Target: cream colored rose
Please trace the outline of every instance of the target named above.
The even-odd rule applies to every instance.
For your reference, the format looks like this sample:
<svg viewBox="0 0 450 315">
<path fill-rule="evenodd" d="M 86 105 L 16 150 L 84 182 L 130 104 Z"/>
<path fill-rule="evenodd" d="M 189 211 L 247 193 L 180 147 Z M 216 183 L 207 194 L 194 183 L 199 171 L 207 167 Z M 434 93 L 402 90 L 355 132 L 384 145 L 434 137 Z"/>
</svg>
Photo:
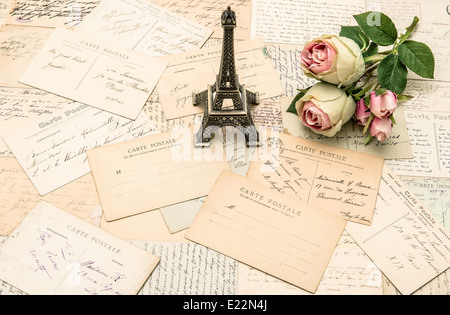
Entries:
<svg viewBox="0 0 450 315">
<path fill-rule="evenodd" d="M 306 76 L 327 82 L 339 86 L 347 86 L 352 84 L 358 80 L 364 73 L 365 69 L 365 63 L 360 48 L 352 39 L 331 35 L 325 35 L 315 39 L 310 42 L 306 43 L 301 53 L 301 66 Z"/>
<path fill-rule="evenodd" d="M 352 96 L 347 96 L 346 92 L 334 85 L 323 82 L 319 82 L 310 88 L 303 97 L 296 102 L 296 110 L 302 123 L 316 133 L 329 137 L 334 136 L 342 127 L 346 122 L 350 120 L 355 112 L 356 104 Z"/>
</svg>

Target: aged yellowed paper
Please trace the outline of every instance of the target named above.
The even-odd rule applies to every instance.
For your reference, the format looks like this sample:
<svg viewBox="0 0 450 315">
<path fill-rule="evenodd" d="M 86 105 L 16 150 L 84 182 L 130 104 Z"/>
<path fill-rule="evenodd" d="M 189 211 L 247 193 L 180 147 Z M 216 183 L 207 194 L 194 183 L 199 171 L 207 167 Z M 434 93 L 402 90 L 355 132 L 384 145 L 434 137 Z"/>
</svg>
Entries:
<svg viewBox="0 0 450 315">
<path fill-rule="evenodd" d="M 34 1 L 26 0 L 11 0 L 9 13 L 7 17 L 6 24 L 45 27 L 62 27 L 69 28 L 77 25 L 98 6 L 101 0 L 61 0 L 57 1 L 41 0 Z"/>
<path fill-rule="evenodd" d="M 295 198 L 287 196 L 229 171 L 224 171 L 214 186 L 185 236 L 188 239 L 201 244 L 244 263 L 311 292 L 315 292 L 345 227 L 347 221 L 308 205 Z"/>
<path fill-rule="evenodd" d="M 0 73 L 3 73 L 0 77 L 0 86 L 5 87 L 27 87 L 27 86 L 19 82 L 20 77 L 43 46 L 54 30 L 51 28 L 14 25 L 2 25 L 0 31 Z"/>
<path fill-rule="evenodd" d="M 39 202 L 7 239 L 0 247 L 0 279 L 30 294 L 59 295 L 65 294 L 88 295 L 126 295 L 137 294 L 160 260 L 158 257 L 100 229 L 46 202 Z"/>
<path fill-rule="evenodd" d="M 207 195 L 223 169 L 229 169 L 229 164 L 223 153 L 215 157 L 199 148 L 194 147 L 193 128 L 183 128 L 175 132 L 170 132 L 148 136 L 133 140 L 93 149 L 87 151 L 88 160 L 95 180 L 105 217 L 107 221 L 115 220 Z"/>
<path fill-rule="evenodd" d="M 365 227 L 359 224 L 349 223 L 345 229 L 364 251 L 378 266 L 383 273 L 395 287 L 399 291 L 403 294 L 412 294 L 450 268 L 450 233 L 408 188 L 389 167 L 385 164 L 373 224 L 369 227 Z"/>
<path fill-rule="evenodd" d="M 45 201 L 74 215 L 84 220 L 98 226 L 102 212 L 96 188 L 91 173 L 87 174 L 60 188 L 42 197 L 39 194 L 15 158 L 3 157 L 0 161 L 0 181 L 3 185 L 0 185 L 0 235 L 9 235 L 13 230 L 39 201 Z"/>
<path fill-rule="evenodd" d="M 219 45 L 168 56 L 159 57 L 169 65 L 159 81 L 156 89 L 159 95 L 166 119 L 171 119 L 203 113 L 204 105 L 193 106 L 191 93 L 206 90 L 208 85 L 214 84 L 219 71 L 223 45 Z M 240 84 L 245 85 L 247 90 L 259 93 L 260 100 L 276 97 L 283 95 L 284 91 L 273 63 L 262 40 L 258 38 L 236 43 L 235 50 L 236 73 Z"/>
<path fill-rule="evenodd" d="M 22 83 L 113 113 L 129 119 L 136 119 L 156 85 L 166 67 L 167 63 L 145 55 L 131 51 L 90 36 L 83 35 L 77 32 L 61 28 L 56 28 L 41 50 L 32 61 L 19 80 Z"/>
<path fill-rule="evenodd" d="M 348 220 L 366 225 L 371 224 L 377 198 L 379 185 L 385 159 L 379 157 L 296 137 L 284 133 L 280 133 L 275 137 L 268 138 L 266 145 L 260 148 L 251 164 L 247 173 L 247 177 L 263 184 L 272 189 L 298 198 L 309 205 L 319 208 Z"/>
<path fill-rule="evenodd" d="M 244 40 L 250 38 L 251 8 L 252 4 L 252 0 L 227 0 L 223 1 L 207 0 L 192 0 L 188 1 L 164 0 L 153 0 L 153 2 L 167 9 L 199 23 L 213 30 L 215 32 L 210 37 L 217 38 L 222 38 L 223 34 L 223 31 L 220 18 L 224 10 L 229 6 L 235 12 L 237 23 L 234 33 L 234 38 Z"/>
<path fill-rule="evenodd" d="M 156 132 L 155 127 L 142 111 L 134 121 L 96 108 L 75 102 L 71 102 L 62 109 L 27 123 L 26 125 L 14 130 L 3 136 L 5 142 L 28 176 L 40 194 L 44 195 L 90 172 L 86 154 L 87 149 L 118 142 L 133 139 Z"/>
<path fill-rule="evenodd" d="M 99 6 L 79 25 L 75 29 L 87 35 L 93 36 L 124 48 L 150 56 L 159 56 L 173 54 L 195 49 L 200 49 L 209 37 L 213 31 L 195 21 L 190 20 L 170 10 L 160 7 L 152 1 L 144 0 L 103 0 Z"/>
</svg>

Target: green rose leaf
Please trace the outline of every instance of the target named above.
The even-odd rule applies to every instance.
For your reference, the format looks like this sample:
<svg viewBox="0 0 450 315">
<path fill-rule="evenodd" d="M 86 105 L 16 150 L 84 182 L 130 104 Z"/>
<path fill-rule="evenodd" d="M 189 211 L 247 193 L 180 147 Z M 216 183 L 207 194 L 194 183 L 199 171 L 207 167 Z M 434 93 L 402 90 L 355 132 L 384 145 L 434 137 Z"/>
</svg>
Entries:
<svg viewBox="0 0 450 315">
<path fill-rule="evenodd" d="M 381 46 L 388 46 L 394 44 L 397 39 L 398 34 L 396 28 L 394 24 L 390 18 L 384 14 L 380 12 L 374 12 L 366 12 L 358 15 L 354 15 L 354 17 L 360 27 L 370 40 Z"/>
<path fill-rule="evenodd" d="M 377 76 L 381 87 L 391 91 L 397 94 L 401 94 L 404 90 L 406 86 L 407 82 L 407 77 L 408 71 L 406 67 L 400 60 L 398 55 L 389 54 L 388 56 L 381 61 L 378 67 L 378 72 Z"/>
<path fill-rule="evenodd" d="M 403 64 L 407 66 L 410 70 L 423 77 L 433 79 L 434 75 L 435 62 L 433 54 L 430 48 L 426 44 L 418 42 L 411 40 L 407 40 L 398 47 L 398 53 L 399 57 Z"/>
<path fill-rule="evenodd" d="M 367 46 L 369 40 L 365 34 L 363 32 L 359 26 L 341 26 L 341 30 L 339 36 L 349 38 L 356 42 L 361 49 L 362 49 Z"/>
<path fill-rule="evenodd" d="M 307 90 L 302 90 L 293 100 L 290 105 L 286 112 L 289 112 L 298 115 L 295 105 L 298 100 L 305 95 Z"/>
</svg>

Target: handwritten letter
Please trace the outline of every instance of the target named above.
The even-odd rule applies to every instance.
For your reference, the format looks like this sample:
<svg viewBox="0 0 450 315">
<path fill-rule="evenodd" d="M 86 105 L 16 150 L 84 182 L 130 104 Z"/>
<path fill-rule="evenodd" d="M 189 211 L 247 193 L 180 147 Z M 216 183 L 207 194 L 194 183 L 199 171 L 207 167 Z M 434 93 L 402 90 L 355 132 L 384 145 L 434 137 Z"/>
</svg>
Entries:
<svg viewBox="0 0 450 315">
<path fill-rule="evenodd" d="M 324 34 L 339 34 L 340 29 L 340 25 L 349 25 L 353 19 L 352 15 L 364 12 L 365 6 L 365 2 L 361 0 L 347 0 L 336 2 L 332 2 L 324 0 L 280 0 L 275 2 L 268 0 L 253 0 L 252 6 L 251 38 L 260 37 L 266 42 L 273 43 L 296 44 L 303 44 L 311 40 Z"/>
<path fill-rule="evenodd" d="M 441 177 L 448 177 L 450 170 L 450 113 L 444 112 L 408 111 L 406 114 L 408 130 L 414 155 L 414 159 L 394 160 L 388 160 L 387 164 L 394 170 L 397 175 L 410 176 Z"/>
<path fill-rule="evenodd" d="M 2 137 L 9 147 L 40 194 L 44 195 L 90 172 L 89 166 L 86 155 L 88 149 L 137 138 L 157 132 L 145 114 L 141 113 L 136 120 L 131 120 L 75 102 L 52 115 L 43 117 L 19 129 L 13 131 Z"/>
<path fill-rule="evenodd" d="M 28 123 L 39 118 L 51 115 L 65 107 L 73 103 L 73 101 L 59 97 L 47 92 L 36 89 L 24 88 L 14 88 L 0 87 L 0 120 L 2 127 L 0 131 L 1 136 L 11 132 Z M 0 156 L 13 156 L 6 144 L 0 139 Z"/>
<path fill-rule="evenodd" d="M 41 49 L 46 41 L 50 36 L 54 29 L 48 28 L 6 25 L 1 28 L 0 35 L 0 73 L 3 73 L 0 77 L 0 86 L 19 87 L 24 85 L 18 82 L 21 75 Z"/>
<path fill-rule="evenodd" d="M 57 1 L 49 0 L 39 0 L 35 1 L 31 0 L 13 0 L 11 4 L 9 15 L 7 20 L 7 24 L 11 24 L 44 27 L 72 27 L 78 25 L 100 2 L 100 0 L 61 0 Z"/>
<path fill-rule="evenodd" d="M 214 32 L 211 36 L 215 38 L 222 38 L 223 32 L 220 18 L 224 10 L 229 6 L 230 6 L 235 13 L 238 21 L 234 32 L 234 38 L 245 40 L 250 38 L 251 5 L 252 1 L 248 0 L 190 0 L 189 2 L 172 0 L 154 0 L 153 2 L 165 8 L 201 24 L 213 30 Z"/>
<path fill-rule="evenodd" d="M 132 240 L 133 244 L 147 251 L 160 258 L 160 262 L 139 293 L 145 295 L 235 295 L 237 287 L 237 268 L 238 262 L 228 257 L 203 246 L 198 244 L 183 242 L 158 242 L 140 241 Z"/>
<path fill-rule="evenodd" d="M 450 82 L 431 80 L 433 81 L 425 80 L 420 80 L 410 79 L 405 90 L 404 94 L 413 96 L 414 97 L 403 104 L 405 111 L 430 111 L 443 112 L 447 111 L 450 100 Z"/>
<path fill-rule="evenodd" d="M 90 16 L 78 26 L 77 30 L 88 35 L 94 36 L 128 49 L 151 56 L 159 56 L 179 53 L 190 50 L 201 48 L 212 32 L 212 30 L 152 3 L 153 2 L 142 0 L 104 0 Z"/>
</svg>

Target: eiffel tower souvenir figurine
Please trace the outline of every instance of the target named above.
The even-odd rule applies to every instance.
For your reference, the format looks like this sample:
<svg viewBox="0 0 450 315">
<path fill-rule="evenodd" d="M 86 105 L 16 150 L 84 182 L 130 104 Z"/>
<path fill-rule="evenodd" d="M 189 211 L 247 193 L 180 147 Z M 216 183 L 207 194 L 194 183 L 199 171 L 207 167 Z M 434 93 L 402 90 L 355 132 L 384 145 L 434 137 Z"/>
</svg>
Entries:
<svg viewBox="0 0 450 315">
<path fill-rule="evenodd" d="M 219 74 L 217 75 L 216 82 L 212 85 L 208 85 L 207 90 L 197 93 L 193 93 L 192 97 L 194 106 L 204 102 L 205 108 L 201 127 L 195 135 L 195 146 L 210 146 L 211 136 L 217 128 L 225 126 L 233 126 L 245 134 L 246 142 L 247 146 L 259 146 L 259 134 L 254 125 L 251 117 L 249 104 L 259 104 L 259 93 L 247 91 L 244 86 L 239 84 L 238 78 L 235 67 L 234 44 L 234 29 L 236 26 L 236 16 L 229 6 L 228 9 L 222 13 L 221 23 L 224 30 L 223 41 L 223 49 Z M 233 108 L 222 108 L 223 104 L 226 99 L 232 100 Z"/>
</svg>

